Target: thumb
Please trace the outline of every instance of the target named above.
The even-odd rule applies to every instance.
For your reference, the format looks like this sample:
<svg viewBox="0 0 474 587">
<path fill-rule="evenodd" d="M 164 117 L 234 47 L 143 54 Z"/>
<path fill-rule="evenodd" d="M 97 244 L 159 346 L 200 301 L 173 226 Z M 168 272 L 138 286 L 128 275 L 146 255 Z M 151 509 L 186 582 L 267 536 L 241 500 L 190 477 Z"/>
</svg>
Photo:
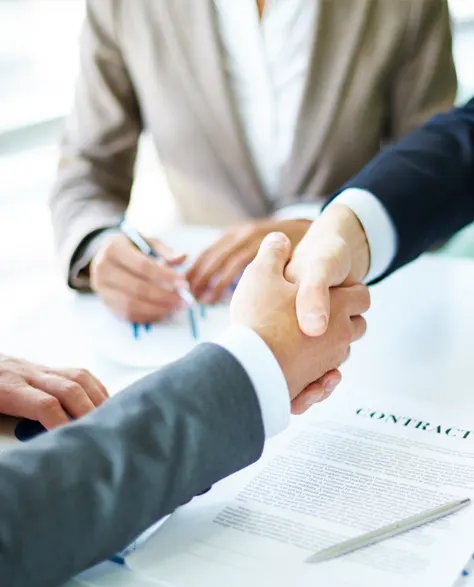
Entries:
<svg viewBox="0 0 474 587">
<path fill-rule="evenodd" d="M 175 251 L 157 239 L 149 239 L 149 243 L 156 254 L 162 257 L 168 264 L 173 265 L 178 265 L 184 262 L 187 258 L 187 254 Z"/>
<path fill-rule="evenodd" d="M 350 272 L 350 258 L 343 249 L 339 250 L 328 251 L 326 256 L 314 259 L 312 263 L 304 268 L 296 298 L 296 309 L 298 321 L 301 329 L 307 336 L 321 336 L 326 330 L 329 322 L 330 312 L 330 288 L 342 284 Z"/>
<path fill-rule="evenodd" d="M 307 336 L 321 336 L 326 330 L 328 325 L 330 312 L 330 281 L 328 273 L 324 266 L 305 276 L 300 283 L 296 298 L 296 310 L 298 322 L 301 329 Z"/>
<path fill-rule="evenodd" d="M 271 232 L 263 239 L 258 252 L 252 264 L 260 272 L 265 272 L 283 276 L 285 267 L 290 258 L 291 252 L 291 241 L 286 235 L 280 232 Z"/>
</svg>

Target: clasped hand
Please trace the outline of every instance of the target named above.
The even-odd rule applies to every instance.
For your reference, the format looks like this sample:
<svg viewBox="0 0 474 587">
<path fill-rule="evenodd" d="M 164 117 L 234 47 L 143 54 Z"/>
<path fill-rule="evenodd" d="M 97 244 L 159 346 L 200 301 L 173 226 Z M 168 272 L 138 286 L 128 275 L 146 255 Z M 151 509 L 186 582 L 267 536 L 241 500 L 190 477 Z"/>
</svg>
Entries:
<svg viewBox="0 0 474 587">
<path fill-rule="evenodd" d="M 291 255 L 291 241 L 282 233 L 272 233 L 265 238 L 254 261 L 245 270 L 231 302 L 231 320 L 235 323 L 247 326 L 259 334 L 274 354 L 286 378 L 292 403 L 292 413 L 302 413 L 312 405 L 326 398 L 339 382 L 340 374 L 336 370 L 347 359 L 352 342 L 362 337 L 366 329 L 366 324 L 362 314 L 369 309 L 370 301 L 368 288 L 360 284 L 332 289 L 329 293 L 329 309 L 324 333 L 318 337 L 305 335 L 299 326 L 296 314 L 296 303 L 299 292 L 298 280 L 284 275 Z"/>
</svg>

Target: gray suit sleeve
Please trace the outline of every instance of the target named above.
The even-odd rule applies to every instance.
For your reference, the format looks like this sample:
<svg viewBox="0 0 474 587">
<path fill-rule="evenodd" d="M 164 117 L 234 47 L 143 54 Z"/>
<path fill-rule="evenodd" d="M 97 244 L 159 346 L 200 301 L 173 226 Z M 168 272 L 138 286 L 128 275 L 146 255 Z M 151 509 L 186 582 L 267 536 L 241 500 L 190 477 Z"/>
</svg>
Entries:
<svg viewBox="0 0 474 587">
<path fill-rule="evenodd" d="M 147 527 L 220 479 L 250 464 L 259 458 L 263 447 L 264 432 L 258 399 L 245 370 L 227 351 L 216 345 L 202 344 L 186 357 L 136 383 L 88 416 L 61 429 L 46 434 L 1 456 L 0 468 L 0 584 L 10 587 L 57 587 L 72 576 L 123 548 Z"/>
</svg>

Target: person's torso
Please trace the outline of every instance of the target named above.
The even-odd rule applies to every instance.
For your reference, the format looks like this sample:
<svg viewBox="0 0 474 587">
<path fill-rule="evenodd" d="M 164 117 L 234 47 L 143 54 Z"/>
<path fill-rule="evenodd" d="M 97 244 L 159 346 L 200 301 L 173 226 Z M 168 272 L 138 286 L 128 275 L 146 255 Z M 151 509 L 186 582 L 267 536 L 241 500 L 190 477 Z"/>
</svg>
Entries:
<svg viewBox="0 0 474 587">
<path fill-rule="evenodd" d="M 256 25 L 260 30 L 239 30 L 239 22 L 231 30 L 229 17 L 236 13 L 238 3 L 229 0 L 227 10 L 225 0 L 156 0 L 121 1 L 116 26 L 123 54 L 139 103 L 144 125 L 152 134 L 172 190 L 185 217 L 208 223 L 226 223 L 250 216 L 259 217 L 272 212 L 275 208 L 317 195 L 324 200 L 377 153 L 384 139 L 389 113 L 388 92 L 406 25 L 404 3 L 373 0 L 339 0 L 332 2 L 313 0 L 295 0 L 291 9 L 269 11 L 268 20 Z M 256 61 L 252 72 L 246 71 L 252 51 L 235 47 L 239 42 L 254 47 Z M 251 8 L 242 6 L 242 24 L 251 22 L 244 13 Z M 266 70 L 268 78 L 258 86 L 257 80 Z M 276 37 L 286 30 L 284 42 Z"/>
</svg>

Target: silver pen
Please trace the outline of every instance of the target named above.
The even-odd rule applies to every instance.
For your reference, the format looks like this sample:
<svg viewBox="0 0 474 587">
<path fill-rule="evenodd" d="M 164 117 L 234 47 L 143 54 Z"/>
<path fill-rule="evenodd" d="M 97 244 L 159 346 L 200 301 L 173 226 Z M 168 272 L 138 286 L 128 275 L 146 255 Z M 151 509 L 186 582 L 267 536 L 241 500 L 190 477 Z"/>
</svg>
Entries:
<svg viewBox="0 0 474 587">
<path fill-rule="evenodd" d="M 405 532 L 454 513 L 463 508 L 470 505 L 471 501 L 468 497 L 464 499 L 453 501 L 443 505 L 412 516 L 381 528 L 353 538 L 317 552 L 306 559 L 306 563 L 315 563 L 330 560 L 382 541 Z"/>
</svg>

